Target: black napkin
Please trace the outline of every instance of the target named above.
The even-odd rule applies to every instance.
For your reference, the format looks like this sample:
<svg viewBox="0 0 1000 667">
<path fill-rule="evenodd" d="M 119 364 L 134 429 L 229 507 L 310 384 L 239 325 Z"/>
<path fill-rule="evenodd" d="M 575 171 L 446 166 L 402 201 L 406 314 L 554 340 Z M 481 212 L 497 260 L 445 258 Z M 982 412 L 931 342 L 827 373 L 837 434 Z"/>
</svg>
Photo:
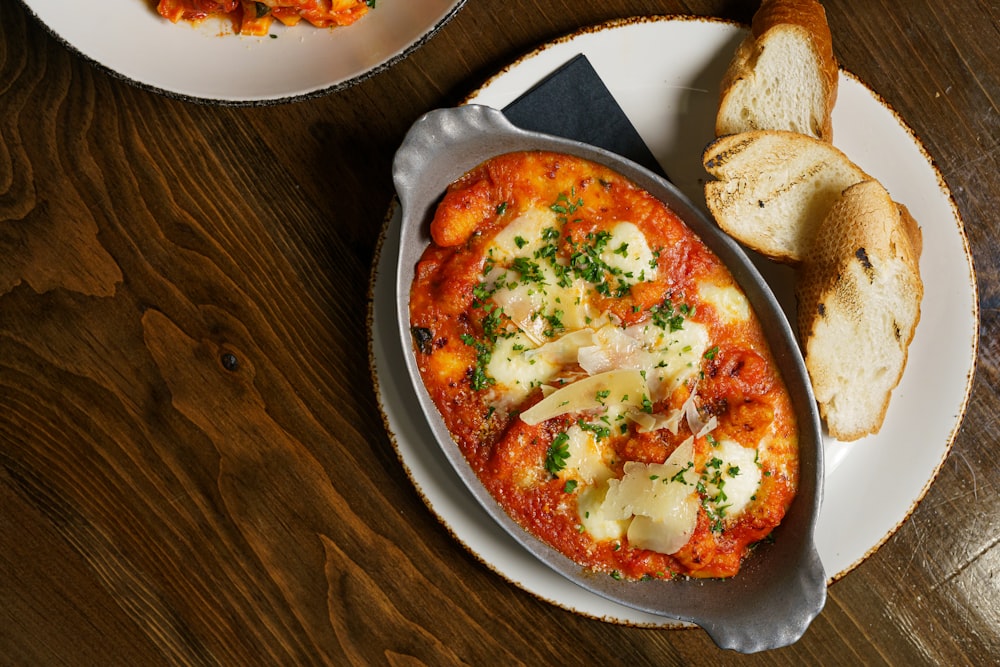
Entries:
<svg viewBox="0 0 1000 667">
<path fill-rule="evenodd" d="M 632 160 L 656 173 L 666 177 L 665 173 L 585 55 L 579 53 L 503 109 L 503 113 L 514 124 L 522 129 L 555 135 L 600 147 Z"/>
</svg>

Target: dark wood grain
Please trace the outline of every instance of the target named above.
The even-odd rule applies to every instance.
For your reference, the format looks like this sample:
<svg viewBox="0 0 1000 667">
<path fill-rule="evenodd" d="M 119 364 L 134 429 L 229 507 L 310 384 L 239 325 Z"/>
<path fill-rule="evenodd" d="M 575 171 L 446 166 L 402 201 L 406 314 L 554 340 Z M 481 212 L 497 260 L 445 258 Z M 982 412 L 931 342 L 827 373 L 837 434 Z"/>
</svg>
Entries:
<svg viewBox="0 0 1000 667">
<path fill-rule="evenodd" d="M 15 2 L 0 3 L 0 447 L 0 663 L 14 665 L 491 664 L 994 664 L 1000 654 L 1000 463 L 1000 397 L 1000 213 L 1000 9 L 991 1 L 825 2 L 840 63 L 885 97 L 920 137 L 949 185 L 965 223 L 979 278 L 982 337 L 976 379 L 964 425 L 927 496 L 895 536 L 831 589 L 826 609 L 795 646 L 750 658 L 719 651 L 701 630 L 664 631 L 621 626 L 573 615 L 508 584 L 463 550 L 426 508 L 401 467 L 383 426 L 369 375 L 365 326 L 368 275 L 391 189 L 390 158 L 408 126 L 425 110 L 457 102 L 502 66 L 538 45 L 583 26 L 632 15 L 682 13 L 750 20 L 754 2 L 473 0 L 420 51 L 351 89 L 307 101 L 270 107 L 216 107 L 183 102 L 133 87 L 70 52 Z"/>
</svg>

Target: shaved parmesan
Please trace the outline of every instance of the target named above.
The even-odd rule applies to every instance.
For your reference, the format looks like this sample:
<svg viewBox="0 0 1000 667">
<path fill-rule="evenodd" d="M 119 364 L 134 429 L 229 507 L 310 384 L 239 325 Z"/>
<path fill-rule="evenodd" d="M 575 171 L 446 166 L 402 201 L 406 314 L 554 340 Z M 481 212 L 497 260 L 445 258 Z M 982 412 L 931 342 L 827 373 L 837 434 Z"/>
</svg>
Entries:
<svg viewBox="0 0 1000 667">
<path fill-rule="evenodd" d="M 623 478 L 608 480 L 608 488 L 601 510 L 601 516 L 611 519 L 622 520 L 633 517 L 627 532 L 630 543 L 634 546 L 668 554 L 674 553 L 686 544 L 694 532 L 697 522 L 699 499 L 696 487 L 698 476 L 693 470 L 693 441 L 689 439 L 680 445 L 663 464 L 649 464 L 633 461 L 625 463 Z"/>
<path fill-rule="evenodd" d="M 601 409 L 606 409 L 610 406 L 624 408 L 641 406 L 647 394 L 646 384 L 640 372 L 635 370 L 616 370 L 584 378 L 565 386 L 550 394 L 530 408 L 519 415 L 526 424 L 534 425 L 565 414 Z"/>
<path fill-rule="evenodd" d="M 697 434 L 697 438 L 705 435 L 707 423 L 701 418 L 696 401 L 696 393 L 692 391 L 682 406 L 682 410 L 686 419 L 688 426 L 692 433 Z"/>
<path fill-rule="evenodd" d="M 676 436 L 679 429 L 680 422 L 684 414 L 680 409 L 674 409 L 667 413 L 660 413 L 652 414 L 633 409 L 626 412 L 626 417 L 637 424 L 637 431 L 641 433 L 647 433 L 662 429 L 666 429 Z"/>
<path fill-rule="evenodd" d="M 685 381 L 698 373 L 701 358 L 708 346 L 709 340 L 707 327 L 689 320 L 684 323 L 683 329 L 669 332 L 652 324 L 635 325 L 624 329 L 608 324 L 596 330 L 593 337 L 593 345 L 579 348 L 579 365 L 591 375 L 617 368 L 629 368 L 643 371 L 649 383 L 649 390 L 653 400 L 664 398 Z"/>
<path fill-rule="evenodd" d="M 593 341 L 594 333 L 593 329 L 585 328 L 564 335 L 557 339 L 544 344 L 538 348 L 526 350 L 523 356 L 530 358 L 540 357 L 550 363 L 563 366 L 575 362 L 582 347 L 590 345 Z"/>
<path fill-rule="evenodd" d="M 621 519 L 609 516 L 604 507 L 604 502 L 608 489 L 606 484 L 585 487 L 579 494 L 577 500 L 577 509 L 581 525 L 585 531 L 598 540 L 620 539 L 628 529 L 631 519 Z"/>
<path fill-rule="evenodd" d="M 645 369 L 649 364 L 648 356 L 645 352 L 640 341 L 628 335 L 623 329 L 610 325 L 602 327 L 593 334 L 593 345 L 582 347 L 579 351 L 579 363 L 582 368 L 592 375 L 618 368 L 641 370 Z"/>
</svg>

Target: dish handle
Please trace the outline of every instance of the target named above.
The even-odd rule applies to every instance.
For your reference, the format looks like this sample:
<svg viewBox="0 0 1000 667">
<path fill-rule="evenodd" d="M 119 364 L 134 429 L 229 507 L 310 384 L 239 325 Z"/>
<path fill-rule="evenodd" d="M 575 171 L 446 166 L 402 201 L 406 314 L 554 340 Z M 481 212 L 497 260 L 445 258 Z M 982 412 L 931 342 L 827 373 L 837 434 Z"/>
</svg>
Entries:
<svg viewBox="0 0 1000 667">
<path fill-rule="evenodd" d="M 754 604 L 741 606 L 730 614 L 711 614 L 711 619 L 689 619 L 705 630 L 720 648 L 731 649 L 741 653 L 752 653 L 788 646 L 798 641 L 825 605 L 827 593 L 827 578 L 817 550 L 813 544 L 801 554 L 802 563 L 789 566 L 786 571 L 795 578 L 781 586 L 764 586 L 752 592 Z M 747 580 L 737 577 L 731 583 Z"/>
</svg>

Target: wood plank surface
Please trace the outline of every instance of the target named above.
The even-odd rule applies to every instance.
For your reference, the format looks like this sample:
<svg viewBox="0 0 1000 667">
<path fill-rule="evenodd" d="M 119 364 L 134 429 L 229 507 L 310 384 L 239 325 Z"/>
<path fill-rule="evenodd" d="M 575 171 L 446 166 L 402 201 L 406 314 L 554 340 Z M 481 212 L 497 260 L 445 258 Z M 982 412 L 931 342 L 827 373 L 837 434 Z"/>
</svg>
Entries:
<svg viewBox="0 0 1000 667">
<path fill-rule="evenodd" d="M 995 0 L 825 1 L 839 62 L 885 98 L 920 137 L 954 195 L 976 262 L 981 313 L 979 362 L 966 418 L 940 473 L 913 514 L 877 552 L 830 588 L 826 608 L 795 646 L 748 657 L 718 650 L 703 631 L 628 627 L 575 615 L 511 585 L 465 551 L 425 506 L 389 442 L 372 386 L 365 326 L 371 264 L 392 192 L 390 160 L 408 126 L 428 109 L 454 104 L 506 64 L 544 42 L 586 26 L 621 17 L 678 13 L 749 21 L 756 2 L 628 0 L 471 0 L 428 44 L 387 70 L 344 91 L 286 105 L 238 107 L 196 104 L 137 88 L 75 54 L 45 29 L 20 2 L 0 3 L 0 517 L 0 665 L 527 665 L 560 664 L 709 665 L 985 665 L 1000 660 L 1000 395 L 1000 7 Z M 879 489 L 857 489 L 877 503 Z"/>
</svg>

